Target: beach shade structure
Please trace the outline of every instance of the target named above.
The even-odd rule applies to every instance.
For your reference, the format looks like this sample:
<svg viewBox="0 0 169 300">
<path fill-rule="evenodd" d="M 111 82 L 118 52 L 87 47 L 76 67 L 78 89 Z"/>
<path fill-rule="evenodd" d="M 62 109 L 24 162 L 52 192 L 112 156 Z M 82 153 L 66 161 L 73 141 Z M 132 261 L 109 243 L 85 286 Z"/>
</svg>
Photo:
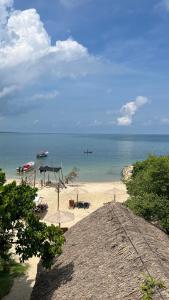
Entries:
<svg viewBox="0 0 169 300">
<path fill-rule="evenodd" d="M 79 200 L 79 194 L 83 194 L 88 193 L 88 191 L 79 185 L 74 185 L 72 190 L 68 192 L 71 194 L 76 194 L 76 201 L 78 204 Z"/>
<path fill-rule="evenodd" d="M 44 176 L 44 180 L 43 178 L 44 184 L 45 186 L 46 182 L 45 178 L 46 172 L 48 172 L 48 176 L 50 171 L 51 172 L 54 174 L 56 182 L 57 180 L 56 175 L 58 175 L 59 176 L 58 181 L 62 180 L 60 178 L 61 176 L 63 182 L 63 178 L 62 167 L 56 167 L 44 166 L 40 166 L 39 168 L 40 174 L 41 172 Z M 48 177 L 48 182 L 49 180 L 49 176 Z"/>
<path fill-rule="evenodd" d="M 74 220 L 74 214 L 69 212 L 63 211 L 58 210 L 57 212 L 48 216 L 44 219 L 44 221 L 49 222 L 53 224 L 57 224 L 58 223 L 60 227 L 61 222 L 62 223 L 66 223 Z"/>
<path fill-rule="evenodd" d="M 116 202 L 116 199 L 117 195 L 121 195 L 125 193 L 126 192 L 116 188 L 112 188 L 112 189 L 105 192 L 106 194 L 112 196 L 112 201 L 115 202 Z"/>
</svg>

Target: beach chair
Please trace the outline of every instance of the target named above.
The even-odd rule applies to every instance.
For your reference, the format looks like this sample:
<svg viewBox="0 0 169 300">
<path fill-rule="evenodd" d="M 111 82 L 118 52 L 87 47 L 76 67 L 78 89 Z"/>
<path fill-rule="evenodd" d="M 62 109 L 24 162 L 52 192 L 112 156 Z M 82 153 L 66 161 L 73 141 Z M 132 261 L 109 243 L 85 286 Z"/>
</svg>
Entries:
<svg viewBox="0 0 169 300">
<path fill-rule="evenodd" d="M 78 202 L 77 205 L 78 208 L 84 208 L 84 203 L 82 202 Z"/>
<path fill-rule="evenodd" d="M 74 209 L 75 208 L 75 204 L 74 200 L 69 200 L 69 209 Z"/>
<path fill-rule="evenodd" d="M 84 202 L 83 205 L 84 209 L 88 209 L 90 205 L 90 203 L 88 202 Z"/>
</svg>

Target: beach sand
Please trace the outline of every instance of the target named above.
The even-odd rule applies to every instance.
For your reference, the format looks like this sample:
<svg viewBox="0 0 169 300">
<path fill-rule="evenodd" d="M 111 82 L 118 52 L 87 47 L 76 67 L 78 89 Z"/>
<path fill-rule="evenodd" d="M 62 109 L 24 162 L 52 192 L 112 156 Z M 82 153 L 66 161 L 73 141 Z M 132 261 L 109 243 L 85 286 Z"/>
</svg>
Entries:
<svg viewBox="0 0 169 300">
<path fill-rule="evenodd" d="M 74 219 L 69 222 L 61 223 L 61 227 L 70 227 L 106 203 L 114 200 L 114 194 L 116 202 L 123 202 L 127 199 L 126 186 L 121 182 L 87 182 L 83 183 L 74 183 L 67 186 L 67 188 L 60 190 L 60 194 L 59 208 L 61 211 L 73 213 Z M 25 275 L 25 276 L 16 279 L 12 288 L 10 292 L 7 296 L 2 299 L 7 300 L 29 300 L 30 296 L 35 280 L 37 268 L 38 258 L 34 257 L 28 261 L 29 267 Z M 42 203 L 48 203 L 48 211 L 45 217 L 45 219 L 57 212 L 58 200 L 57 190 L 53 187 L 44 187 L 38 189 L 38 194 L 41 198 Z M 77 197 L 78 192 L 78 200 L 88 202 L 90 203 L 90 207 L 86 209 L 81 208 L 69 209 L 69 199 L 76 201 Z M 75 186 L 78 185 L 78 188 Z M 54 225 L 58 225 L 57 223 Z"/>
</svg>

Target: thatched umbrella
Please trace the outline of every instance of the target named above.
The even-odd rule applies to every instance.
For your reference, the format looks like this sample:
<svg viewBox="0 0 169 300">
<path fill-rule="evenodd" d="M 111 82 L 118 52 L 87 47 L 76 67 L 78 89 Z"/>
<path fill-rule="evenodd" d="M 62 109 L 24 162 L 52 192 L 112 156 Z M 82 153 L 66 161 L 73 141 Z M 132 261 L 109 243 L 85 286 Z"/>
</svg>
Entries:
<svg viewBox="0 0 169 300">
<path fill-rule="evenodd" d="M 61 222 L 62 223 L 69 222 L 73 220 L 74 220 L 74 214 L 69 212 L 63 211 L 58 210 L 57 212 L 48 216 L 44 219 L 44 221 L 49 222 L 53 224 L 58 223 L 60 227 Z"/>
<path fill-rule="evenodd" d="M 79 200 L 79 194 L 84 194 L 88 193 L 88 191 L 82 187 L 80 186 L 82 185 L 76 184 L 78 185 L 74 185 L 72 190 L 70 191 L 68 191 L 68 193 L 73 194 L 77 195 L 76 196 L 76 201 L 78 204 Z"/>
<path fill-rule="evenodd" d="M 44 220 L 45 221 L 52 223 L 58 223 L 60 228 L 60 224 L 66 222 L 68 222 L 74 220 L 74 214 L 69 212 L 63 211 L 60 210 L 60 182 L 56 185 L 57 197 L 57 209 L 56 213 L 53 214 L 46 217 Z"/>
<path fill-rule="evenodd" d="M 106 191 L 107 196 L 108 195 L 111 195 L 112 197 L 112 201 L 115 202 L 116 202 L 116 196 L 122 194 L 124 194 L 126 192 L 116 188 L 111 188 L 113 189 Z"/>
</svg>

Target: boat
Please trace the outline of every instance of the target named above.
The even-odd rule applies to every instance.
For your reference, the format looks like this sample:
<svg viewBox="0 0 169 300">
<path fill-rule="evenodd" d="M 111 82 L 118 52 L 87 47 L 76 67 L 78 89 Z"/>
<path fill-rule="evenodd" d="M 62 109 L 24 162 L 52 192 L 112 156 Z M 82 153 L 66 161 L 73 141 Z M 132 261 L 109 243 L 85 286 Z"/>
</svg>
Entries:
<svg viewBox="0 0 169 300">
<path fill-rule="evenodd" d="M 29 171 L 33 169 L 35 165 L 35 162 L 30 162 L 26 163 L 22 166 L 20 166 L 17 168 L 16 169 L 17 173 L 21 173 Z"/>
<path fill-rule="evenodd" d="M 38 155 L 35 157 L 39 158 L 42 158 L 47 157 L 49 152 L 47 151 L 42 151 L 36 154 Z"/>
<path fill-rule="evenodd" d="M 93 152 L 94 151 L 89 151 L 88 148 L 85 152 L 84 150 L 84 154 L 92 154 Z"/>
</svg>

